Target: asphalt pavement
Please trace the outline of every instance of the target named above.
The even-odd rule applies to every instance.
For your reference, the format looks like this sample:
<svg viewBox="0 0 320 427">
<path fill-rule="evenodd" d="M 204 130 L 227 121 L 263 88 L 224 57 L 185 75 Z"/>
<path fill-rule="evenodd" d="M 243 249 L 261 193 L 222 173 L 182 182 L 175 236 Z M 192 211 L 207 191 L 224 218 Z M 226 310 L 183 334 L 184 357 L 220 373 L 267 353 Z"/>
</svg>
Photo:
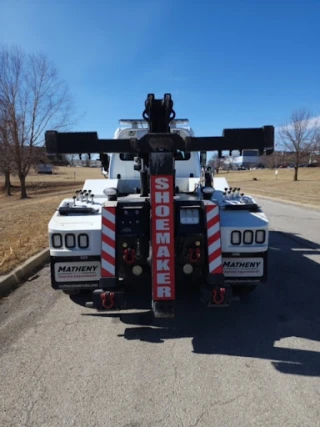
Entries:
<svg viewBox="0 0 320 427">
<path fill-rule="evenodd" d="M 50 286 L 48 265 L 33 280 L 26 283 L 0 302 L 0 427 L 35 426 L 131 427 L 150 426 L 182 427 L 249 426 L 295 427 L 320 426 L 320 212 L 275 202 L 259 199 L 270 220 L 270 271 L 268 283 L 246 298 L 237 302 L 228 309 L 204 309 L 201 303 L 194 304 L 190 295 L 180 299 L 175 320 L 153 323 L 147 311 L 147 301 L 140 301 L 137 307 L 121 314 L 102 314 L 83 307 L 84 300 L 53 291 Z"/>
</svg>

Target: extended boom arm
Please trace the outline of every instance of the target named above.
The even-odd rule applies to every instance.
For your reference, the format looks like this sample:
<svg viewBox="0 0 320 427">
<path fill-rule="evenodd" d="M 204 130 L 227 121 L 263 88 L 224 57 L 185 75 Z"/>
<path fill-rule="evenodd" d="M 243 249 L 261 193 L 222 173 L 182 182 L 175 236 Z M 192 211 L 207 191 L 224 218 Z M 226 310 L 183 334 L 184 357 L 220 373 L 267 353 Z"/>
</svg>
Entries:
<svg viewBox="0 0 320 427">
<path fill-rule="evenodd" d="M 184 139 L 177 134 L 170 133 L 170 122 L 175 118 L 175 113 L 172 108 L 173 104 L 170 94 L 165 94 L 163 100 L 154 99 L 154 94 L 149 94 L 145 103 L 145 109 L 142 116 L 148 121 L 149 127 L 148 133 L 138 140 L 134 138 L 130 139 L 99 139 L 97 132 L 67 132 L 47 131 L 45 135 L 46 148 L 48 155 L 91 153 L 134 153 L 138 154 L 160 151 L 166 151 L 173 152 L 178 149 L 187 152 L 218 151 L 221 158 L 221 151 L 230 151 L 237 150 L 241 152 L 245 149 L 258 149 L 261 156 L 265 151 L 267 155 L 272 154 L 274 147 L 274 126 L 265 126 L 257 128 L 224 129 L 222 136 L 200 137 L 189 137 Z"/>
</svg>

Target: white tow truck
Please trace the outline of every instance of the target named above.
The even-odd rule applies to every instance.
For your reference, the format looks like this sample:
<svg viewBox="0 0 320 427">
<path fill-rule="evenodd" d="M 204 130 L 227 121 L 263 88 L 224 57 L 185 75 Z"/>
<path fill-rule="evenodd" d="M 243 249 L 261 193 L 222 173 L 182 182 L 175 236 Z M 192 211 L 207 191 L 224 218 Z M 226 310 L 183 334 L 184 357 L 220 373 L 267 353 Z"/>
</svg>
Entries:
<svg viewBox="0 0 320 427">
<path fill-rule="evenodd" d="M 86 306 L 101 310 L 125 309 L 128 287 L 139 284 L 139 280 L 151 283 L 151 307 L 155 317 L 173 317 L 176 300 L 176 288 L 181 283 L 190 283 L 198 287 L 201 300 L 209 307 L 228 307 L 236 290 L 248 292 L 267 280 L 268 264 L 268 219 L 252 197 L 241 192 L 240 187 L 230 187 L 225 178 L 215 176 L 206 161 L 206 151 L 238 150 L 256 148 L 262 152 L 273 153 L 274 129 L 271 125 L 260 128 L 225 130 L 222 137 L 196 138 L 187 120 L 176 120 L 170 95 L 166 94 L 163 100 L 156 100 L 153 95 L 148 95 L 142 120 L 122 120 L 112 140 L 99 139 L 96 133 L 61 133 L 53 131 L 46 131 L 46 145 L 48 154 L 98 152 L 107 178 L 86 180 L 82 189 L 62 201 L 48 224 L 52 288 L 68 293 L 91 289 L 92 295 Z"/>
</svg>

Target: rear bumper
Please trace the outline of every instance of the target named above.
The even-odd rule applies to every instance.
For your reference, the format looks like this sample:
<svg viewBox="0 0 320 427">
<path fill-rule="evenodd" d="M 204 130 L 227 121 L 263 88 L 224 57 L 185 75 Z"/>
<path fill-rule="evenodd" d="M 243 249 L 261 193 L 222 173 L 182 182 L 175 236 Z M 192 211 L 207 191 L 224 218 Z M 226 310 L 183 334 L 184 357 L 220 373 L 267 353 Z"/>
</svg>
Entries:
<svg viewBox="0 0 320 427">
<path fill-rule="evenodd" d="M 81 257 L 77 256 L 73 257 L 57 257 L 51 256 L 51 284 L 53 289 L 58 290 L 93 290 L 98 289 L 101 277 L 100 256 L 91 256 Z M 222 253 L 224 272 L 224 282 L 234 286 L 242 286 L 245 284 L 253 285 L 265 282 L 267 280 L 268 268 L 268 251 L 258 253 L 244 254 Z M 194 278 L 182 273 L 181 269 L 177 269 L 177 275 L 176 279 L 179 281 L 198 280 L 207 277 L 207 272 L 196 270 Z M 150 282 L 151 287 L 151 275 L 148 273 L 150 277 L 147 278 Z M 139 280 L 137 277 L 133 276 L 132 280 Z"/>
</svg>

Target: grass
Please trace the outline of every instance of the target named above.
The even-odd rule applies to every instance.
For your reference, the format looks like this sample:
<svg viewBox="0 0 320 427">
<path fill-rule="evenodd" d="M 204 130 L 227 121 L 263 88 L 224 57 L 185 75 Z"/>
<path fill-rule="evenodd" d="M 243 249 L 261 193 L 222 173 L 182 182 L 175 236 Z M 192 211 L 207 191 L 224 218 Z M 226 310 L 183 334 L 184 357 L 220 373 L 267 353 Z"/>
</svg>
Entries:
<svg viewBox="0 0 320 427">
<path fill-rule="evenodd" d="M 101 178 L 102 176 L 99 168 L 82 168 L 60 167 L 55 175 L 40 175 L 33 173 L 28 176 L 27 180 L 28 194 L 29 198 L 24 200 L 20 200 L 19 182 L 12 178 L 12 196 L 8 197 L 4 195 L 3 188 L 0 194 L 0 275 L 7 274 L 20 264 L 30 257 L 48 246 L 48 238 L 47 231 L 48 223 L 55 210 L 63 198 L 73 193 L 77 189 L 82 188 L 85 179 Z M 0 187 L 4 186 L 4 179 L 0 176 Z"/>
<path fill-rule="evenodd" d="M 320 207 L 320 168 L 300 168 L 298 172 L 298 181 L 294 182 L 293 179 L 294 169 L 278 169 L 278 176 L 275 175 L 275 170 L 257 170 L 233 172 L 220 174 L 225 176 L 230 186 L 236 186 L 241 188 L 241 191 L 248 194 L 264 196 L 282 200 Z"/>
<path fill-rule="evenodd" d="M 71 194 L 77 189 L 82 188 L 85 179 L 101 178 L 102 176 L 99 168 L 84 168 L 60 167 L 54 175 L 40 175 L 33 173 L 28 176 L 27 181 L 29 199 L 20 200 L 19 187 L 19 181 L 12 179 L 13 188 L 11 197 L 7 197 L 0 191 L 0 275 L 6 274 L 33 255 L 48 246 L 47 226 L 50 219 L 61 200 Z M 299 182 L 293 182 L 293 169 L 279 169 L 277 180 L 273 170 L 240 171 L 240 172 L 221 173 L 217 176 L 225 176 L 230 186 L 240 187 L 243 192 L 251 194 L 272 197 L 288 201 L 293 201 L 320 207 L 320 168 L 301 168 L 299 172 Z M 4 185 L 3 177 L 0 177 L 0 187 Z"/>
</svg>

